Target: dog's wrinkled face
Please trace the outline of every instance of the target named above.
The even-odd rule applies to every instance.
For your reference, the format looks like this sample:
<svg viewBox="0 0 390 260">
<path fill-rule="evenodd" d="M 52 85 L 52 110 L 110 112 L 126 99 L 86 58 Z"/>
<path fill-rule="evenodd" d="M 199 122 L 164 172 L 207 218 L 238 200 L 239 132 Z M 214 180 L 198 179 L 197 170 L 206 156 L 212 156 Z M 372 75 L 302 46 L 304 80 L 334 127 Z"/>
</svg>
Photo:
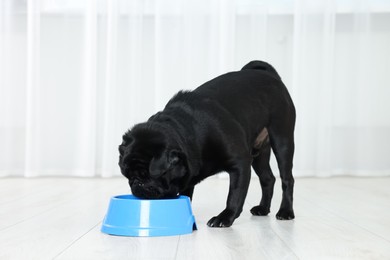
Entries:
<svg viewBox="0 0 390 260">
<path fill-rule="evenodd" d="M 177 149 L 171 148 L 163 135 L 159 133 L 142 132 L 137 134 L 128 131 L 123 137 L 123 141 L 119 148 L 120 157 L 119 158 L 119 164 L 122 174 L 129 180 L 129 184 L 133 195 L 142 198 L 154 199 L 177 196 L 182 189 L 185 182 L 187 168 L 185 162 L 185 156 Z"/>
</svg>

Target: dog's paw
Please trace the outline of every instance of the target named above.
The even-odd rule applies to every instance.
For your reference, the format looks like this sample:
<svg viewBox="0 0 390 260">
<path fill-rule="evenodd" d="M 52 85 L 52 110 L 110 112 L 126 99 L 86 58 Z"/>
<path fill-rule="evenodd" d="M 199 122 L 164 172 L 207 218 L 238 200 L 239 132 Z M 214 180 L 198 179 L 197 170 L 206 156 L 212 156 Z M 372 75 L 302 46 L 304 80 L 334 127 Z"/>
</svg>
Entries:
<svg viewBox="0 0 390 260">
<path fill-rule="evenodd" d="M 295 218 L 294 211 L 291 209 L 280 209 L 276 215 L 276 218 L 279 220 L 290 220 Z"/>
<path fill-rule="evenodd" d="M 230 227 L 232 225 L 231 221 L 223 219 L 221 219 L 217 216 L 212 218 L 208 221 L 207 225 L 210 227 Z"/>
<path fill-rule="evenodd" d="M 220 213 L 219 215 L 212 218 L 208 221 L 207 225 L 210 227 L 230 227 L 233 223 L 235 218 L 233 213 L 230 211 L 225 209 L 225 210 Z"/>
<path fill-rule="evenodd" d="M 260 205 L 258 206 L 253 207 L 250 211 L 252 214 L 252 215 L 259 216 L 264 216 L 268 215 L 269 212 L 270 214 L 270 209 Z"/>
</svg>

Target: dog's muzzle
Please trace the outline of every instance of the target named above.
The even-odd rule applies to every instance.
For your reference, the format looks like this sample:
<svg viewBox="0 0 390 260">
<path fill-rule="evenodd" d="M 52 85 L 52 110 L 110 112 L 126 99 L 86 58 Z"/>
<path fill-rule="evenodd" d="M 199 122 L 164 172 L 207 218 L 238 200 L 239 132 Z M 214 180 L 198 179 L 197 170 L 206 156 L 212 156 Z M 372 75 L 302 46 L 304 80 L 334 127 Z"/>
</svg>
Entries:
<svg viewBox="0 0 390 260">
<path fill-rule="evenodd" d="M 131 186 L 132 193 L 137 197 L 148 199 L 155 199 L 163 197 L 164 194 L 163 193 L 160 189 L 151 184 L 142 182 L 141 180 L 135 180 Z"/>
</svg>

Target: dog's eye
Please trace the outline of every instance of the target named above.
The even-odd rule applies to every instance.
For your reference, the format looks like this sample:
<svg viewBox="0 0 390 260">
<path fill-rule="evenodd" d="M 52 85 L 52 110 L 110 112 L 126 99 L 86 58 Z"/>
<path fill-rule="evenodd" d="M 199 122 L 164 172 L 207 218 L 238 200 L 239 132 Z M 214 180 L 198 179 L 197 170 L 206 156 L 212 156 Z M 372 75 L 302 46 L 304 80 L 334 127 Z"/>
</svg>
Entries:
<svg viewBox="0 0 390 260">
<path fill-rule="evenodd" d="M 178 164 L 180 160 L 180 158 L 178 157 L 176 157 L 171 160 L 170 161 L 171 164 L 174 165 Z"/>
<path fill-rule="evenodd" d="M 168 156 L 168 163 L 172 165 L 177 165 L 175 164 L 179 163 L 180 159 L 179 153 L 175 151 L 171 151 Z"/>
</svg>

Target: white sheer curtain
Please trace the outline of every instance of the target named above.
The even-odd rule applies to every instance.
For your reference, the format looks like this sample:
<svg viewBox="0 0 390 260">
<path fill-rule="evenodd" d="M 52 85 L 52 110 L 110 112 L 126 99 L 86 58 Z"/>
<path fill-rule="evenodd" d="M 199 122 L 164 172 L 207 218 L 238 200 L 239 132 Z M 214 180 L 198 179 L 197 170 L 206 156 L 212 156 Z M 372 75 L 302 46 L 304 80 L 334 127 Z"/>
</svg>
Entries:
<svg viewBox="0 0 390 260">
<path fill-rule="evenodd" d="M 268 61 L 276 67 L 289 89 L 297 106 L 295 176 L 324 176 L 345 174 L 358 175 L 390 175 L 390 3 L 385 0 L 330 0 L 326 1 L 298 0 L 241 1 L 221 0 L 109 0 L 0 0 L 0 176 L 119 176 L 117 146 L 121 141 L 121 134 L 134 124 L 143 121 L 162 108 L 172 95 L 180 89 L 192 89 L 207 80 L 224 72 L 239 69 L 250 60 L 257 59 Z"/>
</svg>

